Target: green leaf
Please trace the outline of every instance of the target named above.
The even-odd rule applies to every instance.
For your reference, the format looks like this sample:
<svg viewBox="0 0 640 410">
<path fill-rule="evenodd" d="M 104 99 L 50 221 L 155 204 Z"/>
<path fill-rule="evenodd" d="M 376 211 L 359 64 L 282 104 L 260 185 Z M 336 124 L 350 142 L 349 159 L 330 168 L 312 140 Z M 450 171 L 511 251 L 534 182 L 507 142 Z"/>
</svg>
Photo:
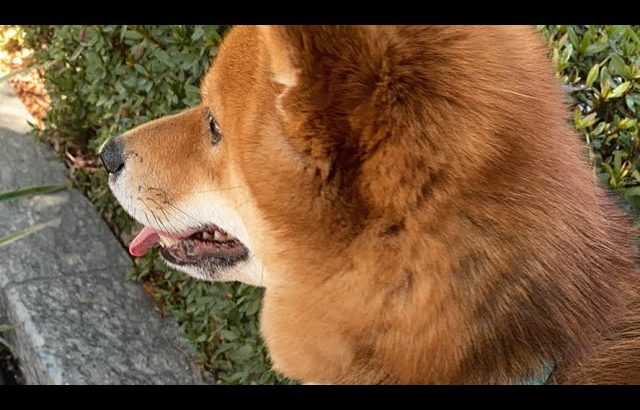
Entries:
<svg viewBox="0 0 640 410">
<path fill-rule="evenodd" d="M 608 93 L 610 89 L 610 78 L 608 70 L 606 66 L 605 66 L 601 68 L 600 73 L 599 79 L 600 81 L 600 89 L 601 95 L 604 99 Z"/>
<path fill-rule="evenodd" d="M 123 41 L 125 33 L 126 33 L 128 25 L 124 25 L 121 27 L 120 36 L 120 41 Z"/>
<path fill-rule="evenodd" d="M 140 33 L 134 30 L 126 30 L 124 33 L 124 38 L 131 40 L 139 40 L 145 37 Z"/>
<path fill-rule="evenodd" d="M 72 62 L 76 60 L 82 53 L 85 49 L 85 46 L 81 44 L 76 49 L 73 54 L 69 57 L 69 61 Z"/>
<path fill-rule="evenodd" d="M 629 88 L 632 84 L 628 81 L 621 84 L 615 88 L 608 94 L 606 95 L 605 100 L 609 100 L 614 98 L 618 98 L 624 94 Z"/>
<path fill-rule="evenodd" d="M 254 352 L 252 346 L 248 345 L 244 345 L 239 348 L 239 349 L 234 352 L 233 351 L 233 356 L 238 360 L 246 360 L 253 356 Z"/>
<path fill-rule="evenodd" d="M 592 135 L 596 136 L 602 134 L 602 133 L 604 130 L 606 123 L 604 122 L 600 122 L 592 132 Z"/>
<path fill-rule="evenodd" d="M 249 305 L 247 308 L 246 313 L 248 315 L 253 315 L 257 313 L 260 308 L 261 303 L 261 299 L 259 298 L 255 298 Z"/>
<path fill-rule="evenodd" d="M 605 42 L 600 42 L 598 43 L 593 43 L 589 45 L 586 49 L 584 54 L 589 55 L 597 54 L 597 53 L 601 52 L 607 48 L 609 43 Z"/>
<path fill-rule="evenodd" d="M 595 112 L 590 114 L 585 117 L 580 121 L 579 128 L 582 129 L 587 128 L 591 126 L 595 123 L 597 118 L 597 114 Z"/>
<path fill-rule="evenodd" d="M 625 102 L 627 106 L 631 111 L 635 113 L 636 111 L 636 110 L 633 97 L 632 95 L 626 95 L 625 98 Z"/>
<path fill-rule="evenodd" d="M 575 32 L 575 30 L 573 27 L 569 26 L 567 29 L 567 34 L 568 32 L 569 39 L 574 48 L 579 49 L 580 40 L 579 39 Z"/>
<path fill-rule="evenodd" d="M 588 46 L 591 44 L 592 36 L 591 30 L 587 30 L 584 34 L 581 42 L 580 43 L 578 50 L 579 49 L 580 53 L 585 54 L 586 54 Z"/>
<path fill-rule="evenodd" d="M 599 64 L 595 64 L 590 70 L 587 76 L 586 83 L 584 84 L 588 87 L 591 87 L 595 81 L 598 76 L 600 67 Z"/>
<path fill-rule="evenodd" d="M 576 106 L 574 110 L 574 122 L 576 125 L 582 122 L 582 112 L 580 108 Z"/>
<path fill-rule="evenodd" d="M 616 175 L 619 175 L 621 171 L 622 163 L 622 158 L 623 152 L 621 151 L 616 151 L 614 152 L 613 171 L 614 169 Z"/>
<path fill-rule="evenodd" d="M 172 64 L 170 55 L 165 51 L 159 48 L 155 48 L 152 53 L 159 61 L 172 68 Z"/>
<path fill-rule="evenodd" d="M 572 55 L 573 51 L 573 46 L 570 44 L 568 44 L 564 50 L 563 49 L 562 56 L 560 62 L 561 64 L 566 65 L 567 61 L 568 62 Z"/>
<path fill-rule="evenodd" d="M 237 339 L 238 338 L 236 334 L 233 332 L 227 329 L 224 329 L 220 331 L 220 336 L 222 337 L 227 341 L 233 341 Z"/>
<path fill-rule="evenodd" d="M 602 162 L 601 166 L 606 173 L 608 174 L 609 178 L 614 175 L 614 171 L 610 165 L 606 162 Z"/>
<path fill-rule="evenodd" d="M 635 30 L 631 28 L 630 27 L 627 31 L 627 33 L 632 40 L 637 44 L 640 44 L 640 36 L 637 35 L 639 34 L 636 34 Z"/>
<path fill-rule="evenodd" d="M 625 33 L 627 31 L 629 27 L 624 25 L 613 25 L 615 26 L 610 26 L 611 30 L 609 32 L 609 36 L 611 40 L 616 41 L 620 41 L 620 39 Z"/>
<path fill-rule="evenodd" d="M 636 186 L 634 187 L 633 187 L 625 189 L 624 194 L 627 197 L 640 196 L 640 187 Z"/>
<path fill-rule="evenodd" d="M 197 87 L 191 84 L 186 84 L 185 87 L 185 91 L 187 95 L 187 96 L 191 97 L 196 98 L 200 96 L 200 89 Z"/>
<path fill-rule="evenodd" d="M 600 93 L 602 98 L 603 98 L 606 102 L 608 98 L 607 98 L 611 90 L 610 85 L 609 79 L 608 78 L 601 82 L 600 85 Z"/>
<path fill-rule="evenodd" d="M 191 36 L 191 40 L 194 41 L 200 40 L 200 39 L 204 37 L 205 33 L 204 29 L 202 27 L 198 26 L 196 26 L 192 35 Z"/>
<path fill-rule="evenodd" d="M 637 124 L 637 119 L 625 118 L 618 123 L 618 127 L 623 130 L 631 128 Z"/>
<path fill-rule="evenodd" d="M 552 58 L 551 58 L 553 66 L 559 71 L 561 70 L 560 65 L 560 61 L 559 52 L 557 48 L 553 48 L 552 53 Z"/>
<path fill-rule="evenodd" d="M 613 70 L 612 72 L 619 75 L 624 75 L 626 67 L 626 66 L 623 60 L 619 55 L 613 53 L 609 55 L 610 59 L 610 63 Z"/>
</svg>

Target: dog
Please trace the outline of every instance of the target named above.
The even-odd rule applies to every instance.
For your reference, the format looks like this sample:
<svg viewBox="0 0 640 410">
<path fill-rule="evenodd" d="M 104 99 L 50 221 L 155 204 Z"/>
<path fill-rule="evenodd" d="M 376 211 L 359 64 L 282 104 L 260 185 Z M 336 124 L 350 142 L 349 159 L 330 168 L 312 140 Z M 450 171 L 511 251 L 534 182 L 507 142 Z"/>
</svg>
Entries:
<svg viewBox="0 0 640 410">
<path fill-rule="evenodd" d="M 146 227 L 129 245 L 132 256 L 142 255 L 158 244 L 168 266 L 207 281 L 239 281 L 265 288 L 259 325 L 275 370 L 292 379 L 312 384 L 599 384 L 640 382 L 640 299 L 633 220 L 597 182 L 583 143 L 568 121 L 568 107 L 542 41 L 534 27 L 509 26 L 233 26 L 201 84 L 201 104 L 180 113 L 154 120 L 107 141 L 100 152 L 113 194 L 128 213 Z"/>
</svg>

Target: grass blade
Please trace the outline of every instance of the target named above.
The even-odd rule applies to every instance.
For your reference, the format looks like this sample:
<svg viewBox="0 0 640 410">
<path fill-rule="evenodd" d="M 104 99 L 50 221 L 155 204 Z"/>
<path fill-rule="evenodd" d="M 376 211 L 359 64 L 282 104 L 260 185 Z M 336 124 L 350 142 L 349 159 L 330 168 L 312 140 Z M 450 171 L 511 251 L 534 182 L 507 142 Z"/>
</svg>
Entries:
<svg viewBox="0 0 640 410">
<path fill-rule="evenodd" d="M 15 356 L 15 353 L 12 347 L 8 342 L 7 340 L 0 336 L 0 349 L 3 345 L 10 352 L 12 356 Z M 15 329 L 15 326 L 11 325 L 0 325 L 0 333 L 6 332 Z"/>
<path fill-rule="evenodd" d="M 47 222 L 36 224 L 21 230 L 15 231 L 6 235 L 0 239 L 0 248 L 1 248 L 11 243 L 33 234 L 47 227 L 55 226 L 59 223 L 60 219 L 58 218 Z"/>
<path fill-rule="evenodd" d="M 0 201 L 6 200 L 18 197 L 57 192 L 68 188 L 67 184 L 49 184 L 47 185 L 42 185 L 32 186 L 4 192 L 0 193 Z"/>
<path fill-rule="evenodd" d="M 15 354 L 12 347 L 4 338 L 0 337 L 0 347 L 4 346 L 10 352 L 12 356 L 15 356 Z"/>
</svg>

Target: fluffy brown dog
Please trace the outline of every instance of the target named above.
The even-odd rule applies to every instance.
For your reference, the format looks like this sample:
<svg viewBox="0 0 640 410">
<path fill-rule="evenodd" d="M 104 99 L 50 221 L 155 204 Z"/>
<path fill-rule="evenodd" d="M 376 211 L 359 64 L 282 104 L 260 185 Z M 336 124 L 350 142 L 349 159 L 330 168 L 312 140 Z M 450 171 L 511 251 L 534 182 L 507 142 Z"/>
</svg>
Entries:
<svg viewBox="0 0 640 410">
<path fill-rule="evenodd" d="M 520 383 L 533 376 L 541 382 L 596 383 L 640 382 L 640 311 L 633 223 L 597 184 L 582 143 L 568 122 L 564 98 L 538 34 L 530 27 L 235 27 L 230 31 L 202 85 L 202 102 L 198 107 L 145 124 L 105 144 L 102 153 L 114 194 L 131 215 L 147 226 L 131 245 L 131 253 L 140 256 L 158 242 L 168 264 L 191 275 L 213 281 L 238 280 L 266 287 L 260 327 L 275 368 L 295 380 L 318 383 Z"/>
</svg>

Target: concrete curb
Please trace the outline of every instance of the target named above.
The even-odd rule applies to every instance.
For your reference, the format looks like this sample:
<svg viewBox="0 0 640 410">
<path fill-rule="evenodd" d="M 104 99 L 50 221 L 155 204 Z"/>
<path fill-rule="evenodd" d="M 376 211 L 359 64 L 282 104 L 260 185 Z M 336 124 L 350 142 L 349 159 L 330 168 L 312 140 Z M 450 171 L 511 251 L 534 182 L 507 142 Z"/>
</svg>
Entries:
<svg viewBox="0 0 640 410">
<path fill-rule="evenodd" d="M 127 280 L 125 275 L 132 267 L 131 260 L 90 203 L 79 191 L 67 191 L 0 202 L 0 237 L 36 223 L 51 222 L 52 226 L 0 248 L 0 316 L 17 327 L 8 335 L 20 362 L 27 384 L 199 384 L 203 381 L 195 365 L 193 348 L 182 338 L 180 329 L 174 321 L 161 318 L 154 304 L 139 285 Z M 28 113 L 6 82 L 0 87 L 0 192 L 37 184 L 65 182 L 66 169 L 44 145 L 25 135 L 30 130 L 27 123 Z"/>
</svg>

